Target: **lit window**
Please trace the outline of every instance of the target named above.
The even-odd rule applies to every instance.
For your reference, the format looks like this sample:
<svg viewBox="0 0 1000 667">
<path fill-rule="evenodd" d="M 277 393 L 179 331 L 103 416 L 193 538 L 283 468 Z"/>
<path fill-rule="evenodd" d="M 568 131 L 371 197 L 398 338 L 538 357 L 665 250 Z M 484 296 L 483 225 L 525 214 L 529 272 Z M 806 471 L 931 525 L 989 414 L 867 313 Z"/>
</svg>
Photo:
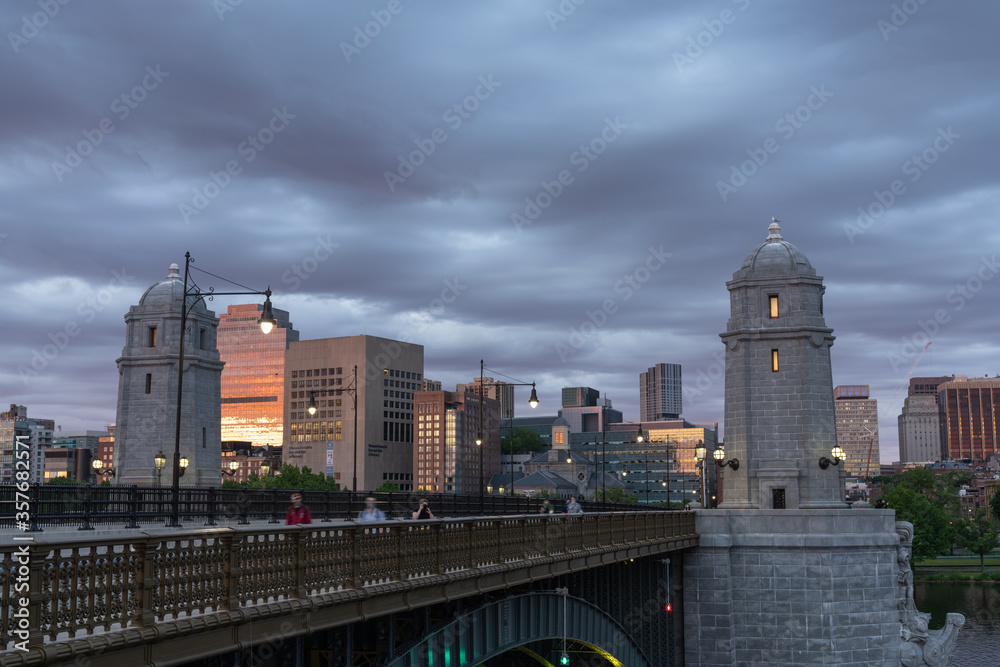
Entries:
<svg viewBox="0 0 1000 667">
<path fill-rule="evenodd" d="M 778 318 L 778 295 L 769 295 L 769 316 L 772 320 Z"/>
<path fill-rule="evenodd" d="M 779 358 L 777 349 L 771 349 L 771 358 L 772 372 L 779 372 Z"/>
<path fill-rule="evenodd" d="M 147 347 L 156 347 L 157 341 L 157 327 L 153 326 L 148 328 L 148 332 Z"/>
</svg>

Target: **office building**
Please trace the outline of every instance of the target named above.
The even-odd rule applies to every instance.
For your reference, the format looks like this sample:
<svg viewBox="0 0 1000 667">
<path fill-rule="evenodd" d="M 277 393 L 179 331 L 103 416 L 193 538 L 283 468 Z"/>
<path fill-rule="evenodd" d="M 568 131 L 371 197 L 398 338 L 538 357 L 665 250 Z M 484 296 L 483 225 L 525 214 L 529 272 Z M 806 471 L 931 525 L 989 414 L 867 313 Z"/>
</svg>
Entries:
<svg viewBox="0 0 1000 667">
<path fill-rule="evenodd" d="M 423 346 L 366 335 L 353 336 L 291 342 L 286 352 L 283 462 L 321 472 L 336 479 L 342 488 L 352 489 L 356 470 L 358 491 L 373 490 L 386 481 L 393 481 L 404 491 L 412 488 L 414 394 L 421 390 L 423 378 Z M 316 411 L 310 415 L 309 407 L 312 402 Z M 355 467 L 355 441 L 357 454 Z"/>
<path fill-rule="evenodd" d="M 988 378 L 953 378 L 938 386 L 938 401 L 942 452 L 945 457 L 953 459 L 967 459 L 975 466 L 983 466 L 991 456 L 1000 450 L 998 435 L 1000 426 L 1000 377 Z"/>
<path fill-rule="evenodd" d="M 426 392 L 427 391 L 442 391 L 442 385 L 441 381 L 429 380 L 425 378 L 421 381 L 421 390 Z"/>
<path fill-rule="evenodd" d="M 846 461 L 842 464 L 845 468 L 848 477 L 863 477 L 873 471 L 877 471 L 879 463 L 878 410 L 877 400 L 870 397 L 870 385 L 841 385 L 834 388 L 834 402 L 836 425 L 837 442 L 846 454 Z M 873 461 L 874 468 L 870 467 Z"/>
<path fill-rule="evenodd" d="M 220 359 L 225 363 L 221 378 L 221 442 L 241 441 L 250 443 L 254 447 L 268 447 L 271 451 L 279 452 L 283 443 L 284 409 L 285 353 L 290 343 L 299 340 L 299 332 L 292 327 L 287 310 L 271 309 L 277 324 L 268 334 L 264 334 L 257 323 L 261 313 L 261 304 L 229 305 L 227 312 L 219 315 L 218 344 Z"/>
<path fill-rule="evenodd" d="M 457 384 L 456 391 L 462 392 L 469 392 L 477 395 L 481 394 L 486 397 L 499 401 L 500 405 L 500 414 L 503 419 L 508 419 L 512 417 L 514 412 L 514 385 L 501 381 L 497 381 L 490 377 L 477 377 L 467 384 Z"/>
<path fill-rule="evenodd" d="M 640 407 L 640 421 L 646 422 L 651 421 L 679 419 L 682 411 L 682 389 L 681 364 L 660 363 L 651 367 L 645 372 L 639 373 Z"/>
<path fill-rule="evenodd" d="M 45 448 L 51 446 L 55 425 L 54 420 L 46 419 L 29 418 L 27 407 L 23 405 L 10 404 L 9 410 L 0 414 L 0 483 L 11 483 L 15 481 L 15 473 L 19 470 L 28 470 L 28 483 L 40 483 L 44 481 Z M 28 452 L 27 459 L 20 454 L 24 451 Z M 18 442 L 24 443 L 22 447 Z M 25 465 L 19 465 L 23 461 Z"/>
<path fill-rule="evenodd" d="M 127 341 L 118 360 L 119 380 L 114 455 L 114 468 L 118 485 L 154 485 L 158 478 L 154 460 L 160 451 L 168 458 L 161 483 L 172 483 L 178 390 L 178 372 L 182 313 L 187 303 L 187 326 L 184 336 L 184 363 L 180 439 L 180 457 L 187 457 L 189 465 L 178 481 L 181 486 L 217 487 L 220 483 L 221 445 L 221 376 L 223 365 L 217 347 L 216 331 L 219 320 L 202 300 L 186 299 L 178 264 L 171 264 L 166 278 L 150 287 L 125 316 Z"/>
<path fill-rule="evenodd" d="M 914 394 L 908 396 L 904 401 L 901 413 L 898 418 L 899 459 L 901 463 L 933 463 L 941 460 L 941 436 L 937 395 Z"/>
<path fill-rule="evenodd" d="M 414 399 L 414 433 L 415 441 L 413 451 L 414 488 L 432 492 L 477 495 L 492 476 L 500 471 L 500 401 L 468 392 L 418 392 Z M 482 446 L 476 445 L 482 433 Z"/>
<path fill-rule="evenodd" d="M 566 408 L 579 407 L 586 407 L 597 406 L 600 398 L 599 392 L 595 389 L 588 387 L 564 387 L 562 390 L 562 407 Z"/>
</svg>

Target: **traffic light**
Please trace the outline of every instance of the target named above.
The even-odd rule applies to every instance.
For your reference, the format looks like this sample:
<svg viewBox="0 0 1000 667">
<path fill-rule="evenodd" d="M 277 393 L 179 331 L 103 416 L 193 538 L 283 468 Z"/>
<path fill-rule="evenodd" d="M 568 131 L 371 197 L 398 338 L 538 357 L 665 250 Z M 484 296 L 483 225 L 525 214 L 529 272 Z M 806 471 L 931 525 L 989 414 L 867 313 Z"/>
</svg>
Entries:
<svg viewBox="0 0 1000 667">
<path fill-rule="evenodd" d="M 668 602 L 667 602 L 664 607 L 665 612 L 672 612 L 673 606 L 672 608 L 672 603 Z"/>
<path fill-rule="evenodd" d="M 566 653 L 562 653 L 560 657 L 560 664 L 563 665 L 568 665 L 569 663 L 569 657 Z"/>
</svg>

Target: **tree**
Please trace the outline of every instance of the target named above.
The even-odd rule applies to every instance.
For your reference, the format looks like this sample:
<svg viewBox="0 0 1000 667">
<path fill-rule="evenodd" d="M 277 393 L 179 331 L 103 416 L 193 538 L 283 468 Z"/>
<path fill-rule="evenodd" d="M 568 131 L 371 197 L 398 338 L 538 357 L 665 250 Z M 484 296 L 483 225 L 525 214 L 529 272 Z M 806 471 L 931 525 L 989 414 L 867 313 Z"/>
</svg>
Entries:
<svg viewBox="0 0 1000 667">
<path fill-rule="evenodd" d="M 400 487 L 390 480 L 387 480 L 379 487 L 374 491 L 380 493 L 396 493 L 400 492 Z"/>
<path fill-rule="evenodd" d="M 634 495 L 630 494 L 623 489 L 618 487 L 612 487 L 605 490 L 597 490 L 593 496 L 592 500 L 600 502 L 601 501 L 621 503 L 637 503 L 639 499 Z"/>
<path fill-rule="evenodd" d="M 945 509 L 939 502 L 933 501 L 916 489 L 905 486 L 897 486 L 886 491 L 882 497 L 888 507 L 896 510 L 896 519 L 912 523 L 914 527 L 914 534 L 912 547 L 913 561 L 918 561 L 942 555 L 947 552 L 952 541 L 953 529 Z"/>
<path fill-rule="evenodd" d="M 54 477 L 45 482 L 46 485 L 55 486 L 84 486 L 86 482 L 66 477 Z"/>
<path fill-rule="evenodd" d="M 959 544 L 972 553 L 980 556 L 981 571 L 984 571 L 984 558 L 998 547 L 998 536 L 1000 536 L 1000 525 L 996 520 L 989 518 L 984 510 L 980 510 L 971 519 L 963 520 L 959 536 Z"/>
<path fill-rule="evenodd" d="M 528 454 L 540 451 L 542 444 L 540 435 L 534 430 L 527 427 L 519 426 L 514 428 L 514 454 Z M 510 453 L 510 439 L 508 434 L 501 438 L 501 451 L 505 454 Z"/>
<path fill-rule="evenodd" d="M 339 485 L 333 477 L 327 477 L 318 473 L 313 473 L 309 467 L 300 468 L 289 464 L 283 464 L 276 474 L 265 479 L 255 473 L 250 475 L 248 481 L 238 482 L 227 480 L 222 483 L 222 488 L 238 488 L 300 490 L 339 490 Z"/>
<path fill-rule="evenodd" d="M 1000 489 L 997 489 L 994 494 L 990 500 L 990 505 L 991 515 L 994 520 L 1000 521 Z"/>
</svg>

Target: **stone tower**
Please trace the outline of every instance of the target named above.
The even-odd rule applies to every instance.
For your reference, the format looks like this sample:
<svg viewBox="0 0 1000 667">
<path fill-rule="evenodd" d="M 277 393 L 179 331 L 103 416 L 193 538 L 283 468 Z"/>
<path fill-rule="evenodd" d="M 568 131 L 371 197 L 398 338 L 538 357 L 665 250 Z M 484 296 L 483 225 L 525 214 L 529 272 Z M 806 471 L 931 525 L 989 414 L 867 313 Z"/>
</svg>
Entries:
<svg viewBox="0 0 1000 667">
<path fill-rule="evenodd" d="M 171 264 L 166 279 L 150 287 L 124 317 L 127 327 L 126 342 L 117 364 L 120 373 L 115 437 L 114 464 L 117 484 L 155 485 L 158 480 L 153 458 L 162 450 L 167 460 L 159 482 L 165 486 L 171 485 L 176 421 L 179 346 L 184 286 L 177 264 Z M 183 382 L 180 451 L 190 462 L 180 481 L 180 486 L 219 486 L 221 466 L 221 375 L 224 364 L 216 347 L 218 319 L 200 300 L 192 307 L 195 297 L 189 297 Z"/>
<path fill-rule="evenodd" d="M 726 460 L 738 459 L 738 469 L 725 468 L 722 509 L 820 509 L 845 507 L 844 465 L 820 467 L 820 458 L 831 458 L 831 451 L 837 445 L 830 352 L 834 337 L 823 316 L 823 282 L 802 252 L 782 238 L 777 222 L 770 224 L 768 237 L 748 255 L 727 286 L 731 297 L 731 313 L 726 332 L 720 335 L 726 347 L 725 428 Z"/>
</svg>

